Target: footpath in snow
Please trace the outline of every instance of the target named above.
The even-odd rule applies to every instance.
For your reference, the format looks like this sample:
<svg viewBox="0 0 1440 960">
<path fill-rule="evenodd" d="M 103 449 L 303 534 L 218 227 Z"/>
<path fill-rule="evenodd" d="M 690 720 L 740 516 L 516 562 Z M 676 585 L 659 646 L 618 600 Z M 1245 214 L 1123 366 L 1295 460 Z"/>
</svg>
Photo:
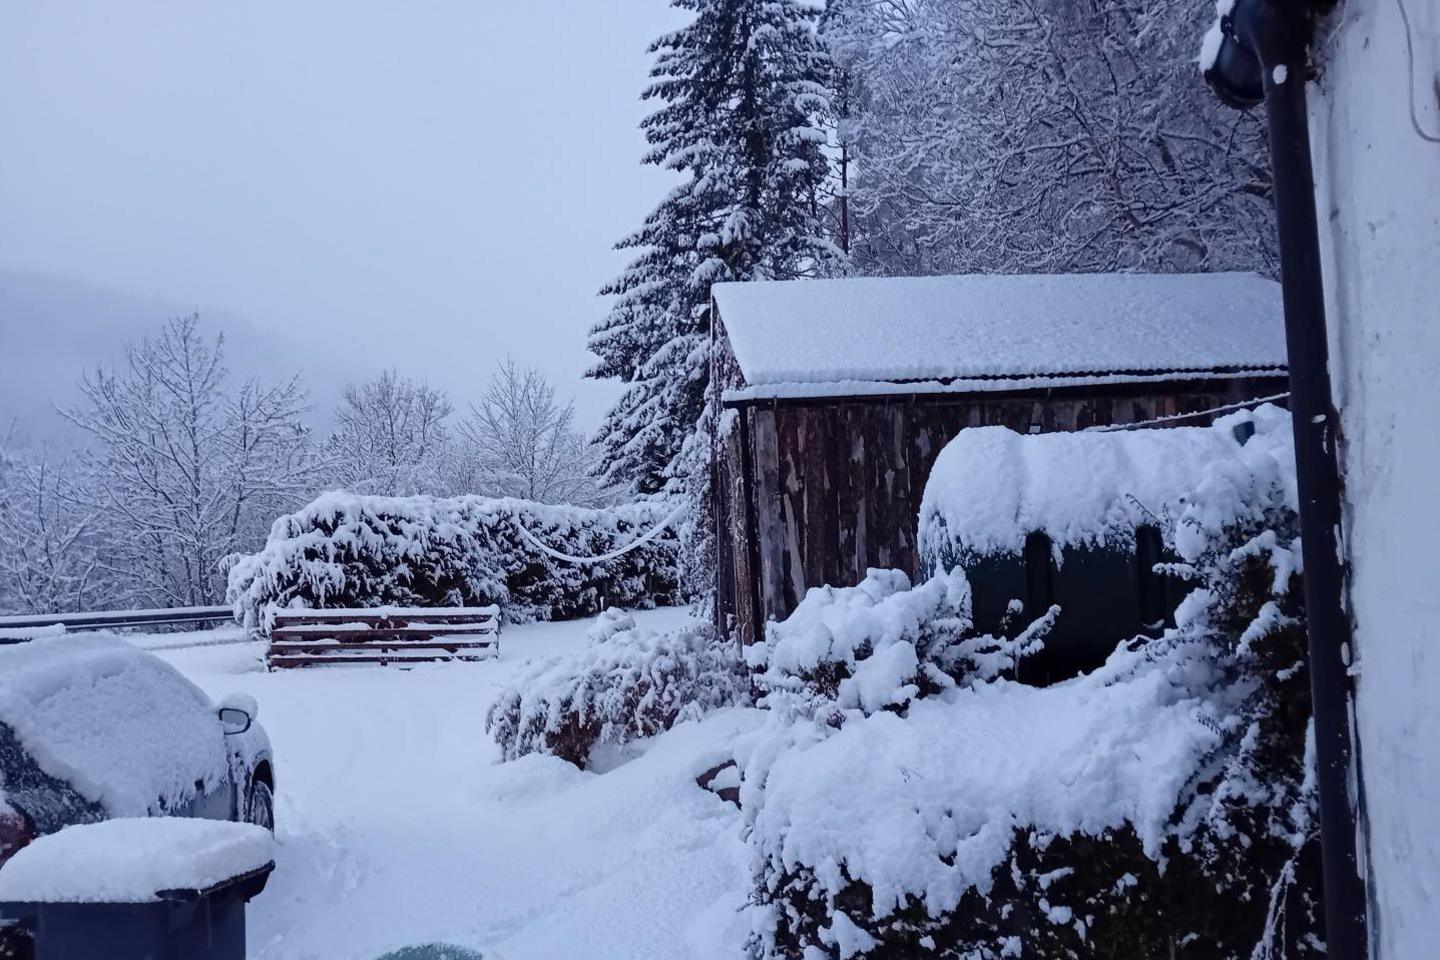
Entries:
<svg viewBox="0 0 1440 960">
<path fill-rule="evenodd" d="M 583 772 L 560 760 L 534 756 L 503 765 L 483 726 L 486 709 L 526 659 L 581 648 L 592 620 L 507 627 L 498 661 L 424 665 L 411 669 L 346 666 L 264 673 L 262 643 L 190 646 L 223 636 L 218 632 L 136 639 L 173 663 L 215 699 L 237 690 L 254 696 L 274 745 L 277 768 L 278 869 L 249 912 L 250 956 L 259 960 L 372 959 L 405 946 L 439 942 L 480 950 L 488 960 L 579 957 L 595 960 L 732 958 L 745 937 L 738 911 L 748 891 L 748 862 L 737 809 L 695 786 L 694 777 L 714 763 L 724 743 L 760 722 L 756 711 L 729 710 L 673 730 L 601 773 Z M 669 609 L 635 614 L 640 625 L 657 629 L 681 623 L 687 611 Z"/>
</svg>

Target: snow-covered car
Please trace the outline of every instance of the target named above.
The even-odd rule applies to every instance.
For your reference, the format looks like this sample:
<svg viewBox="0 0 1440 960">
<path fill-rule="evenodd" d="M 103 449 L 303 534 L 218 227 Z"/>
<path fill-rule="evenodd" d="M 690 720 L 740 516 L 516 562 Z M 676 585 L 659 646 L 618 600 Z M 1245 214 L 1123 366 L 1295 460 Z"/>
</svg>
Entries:
<svg viewBox="0 0 1440 960">
<path fill-rule="evenodd" d="M 83 634 L 40 638 L 0 647 L 0 870 L 9 856 L 35 838 L 71 825 L 121 817 L 180 816 L 251 822 L 273 830 L 273 761 L 269 737 L 255 720 L 258 710 L 252 697 L 233 694 L 218 705 L 170 664 L 110 634 Z"/>
</svg>

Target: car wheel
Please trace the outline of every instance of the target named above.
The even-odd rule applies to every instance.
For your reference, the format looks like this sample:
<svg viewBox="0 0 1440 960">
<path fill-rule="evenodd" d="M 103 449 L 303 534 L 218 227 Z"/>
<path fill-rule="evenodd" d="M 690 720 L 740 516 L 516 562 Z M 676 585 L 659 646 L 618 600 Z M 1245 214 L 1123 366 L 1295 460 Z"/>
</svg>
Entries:
<svg viewBox="0 0 1440 960">
<path fill-rule="evenodd" d="M 269 784 L 262 780 L 252 780 L 246 810 L 246 822 L 262 827 L 273 832 L 275 828 L 273 794 Z"/>
</svg>

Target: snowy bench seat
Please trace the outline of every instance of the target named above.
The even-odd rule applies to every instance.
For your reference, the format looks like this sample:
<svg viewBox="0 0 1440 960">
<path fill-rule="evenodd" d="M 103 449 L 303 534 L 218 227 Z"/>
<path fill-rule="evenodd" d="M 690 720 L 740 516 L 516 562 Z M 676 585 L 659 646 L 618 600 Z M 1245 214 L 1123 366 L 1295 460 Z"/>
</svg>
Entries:
<svg viewBox="0 0 1440 960">
<path fill-rule="evenodd" d="M 275 612 L 267 661 L 272 669 L 342 663 L 400 663 L 445 660 L 483 660 L 499 655 L 499 608 L 493 605 L 482 607 L 391 607 L 308 610 L 284 610 Z"/>
</svg>

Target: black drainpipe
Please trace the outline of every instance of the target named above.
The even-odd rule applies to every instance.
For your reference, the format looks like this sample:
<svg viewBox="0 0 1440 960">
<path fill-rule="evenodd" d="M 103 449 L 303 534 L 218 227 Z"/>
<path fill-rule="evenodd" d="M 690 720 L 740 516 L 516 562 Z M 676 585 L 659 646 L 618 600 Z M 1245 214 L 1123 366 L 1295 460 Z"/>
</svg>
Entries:
<svg viewBox="0 0 1440 960">
<path fill-rule="evenodd" d="M 1206 70 L 1206 79 L 1224 102 L 1242 108 L 1266 102 L 1279 237 L 1295 451 L 1299 491 L 1306 610 L 1318 774 L 1326 954 L 1334 960 L 1364 960 L 1367 954 L 1366 896 L 1358 855 L 1357 805 L 1351 721 L 1352 688 L 1348 673 L 1352 657 L 1352 626 L 1343 600 L 1346 586 L 1341 528 L 1341 489 L 1336 450 L 1338 416 L 1332 401 L 1305 85 L 1313 11 L 1293 0 L 1239 0 L 1222 25 L 1224 40 L 1215 63 Z"/>
</svg>

